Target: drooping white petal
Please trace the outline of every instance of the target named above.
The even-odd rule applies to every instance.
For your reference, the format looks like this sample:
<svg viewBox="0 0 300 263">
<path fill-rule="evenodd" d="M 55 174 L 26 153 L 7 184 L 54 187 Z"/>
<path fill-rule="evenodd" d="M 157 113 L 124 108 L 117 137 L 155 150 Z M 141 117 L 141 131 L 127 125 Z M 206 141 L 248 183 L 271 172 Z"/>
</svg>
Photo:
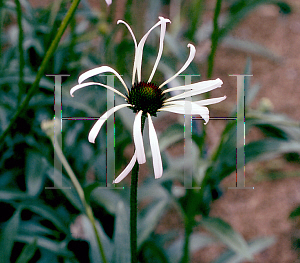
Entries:
<svg viewBox="0 0 300 263">
<path fill-rule="evenodd" d="M 141 82 L 141 68 L 143 51 L 144 45 L 148 36 L 153 29 L 154 29 L 162 23 L 162 21 L 166 22 L 170 22 L 170 20 L 168 19 L 163 18 L 153 26 L 143 37 L 139 43 L 137 49 L 135 56 L 134 63 L 133 71 L 133 75 L 132 84 L 134 84 L 135 80 L 135 74 L 137 74 L 138 82 Z"/>
<path fill-rule="evenodd" d="M 139 164 L 142 164 L 146 162 L 146 158 L 145 154 L 143 141 L 141 129 L 141 119 L 142 111 L 139 111 L 136 115 L 133 126 L 133 135 L 136 152 L 137 160 Z"/>
<path fill-rule="evenodd" d="M 166 27 L 167 19 L 163 18 L 164 17 L 159 17 L 159 18 L 161 22 L 161 26 L 160 41 L 158 55 L 154 65 L 153 69 L 149 78 L 148 82 L 151 82 L 157 68 L 159 62 L 161 58 L 163 50 L 163 43 L 166 31 Z M 170 21 L 169 19 L 168 21 Z"/>
<path fill-rule="evenodd" d="M 182 86 L 181 85 L 182 89 L 191 89 L 191 90 L 172 97 L 167 99 L 166 98 L 166 102 L 184 98 L 201 94 L 215 89 L 219 87 L 223 84 L 222 80 L 218 79 L 214 80 L 203 81 L 201 82 L 190 84 L 191 85 Z"/>
<path fill-rule="evenodd" d="M 187 60 L 183 66 L 175 75 L 164 82 L 158 87 L 160 88 L 162 87 L 171 81 L 184 71 L 190 64 L 194 58 L 195 56 L 196 50 L 194 46 L 195 45 L 189 44 L 186 46 L 190 48 L 190 52 L 189 56 Z"/>
<path fill-rule="evenodd" d="M 180 86 L 174 87 L 167 89 L 162 92 L 163 94 L 168 92 L 184 90 L 202 89 L 204 89 L 211 86 L 212 85 L 217 84 L 217 83 L 221 85 L 223 84 L 222 80 L 220 80 L 219 78 L 215 80 L 211 80 L 201 81 L 196 83 Z M 204 92 L 206 92 L 205 90 Z"/>
<path fill-rule="evenodd" d="M 122 23 L 126 26 L 132 37 L 135 45 L 135 52 L 137 49 L 137 42 L 134 34 L 131 28 L 126 22 L 122 20 L 118 20 L 117 23 L 117 24 Z"/>
<path fill-rule="evenodd" d="M 107 5 L 111 5 L 112 4 L 112 0 L 105 0 L 107 4 Z"/>
<path fill-rule="evenodd" d="M 149 113 L 148 112 L 149 131 L 149 137 L 151 150 L 152 156 L 153 164 L 155 179 L 157 179 L 161 177 L 163 173 L 163 169 L 160 151 L 157 136 L 151 117 Z"/>
<path fill-rule="evenodd" d="M 175 101 L 171 103 L 174 105 L 168 105 L 160 109 L 159 111 L 166 111 L 180 114 L 195 115 L 199 115 L 205 120 L 205 124 L 207 124 L 209 120 L 209 111 L 207 107 L 197 105 L 196 103 L 188 101 Z"/>
<path fill-rule="evenodd" d="M 113 182 L 113 184 L 121 182 L 130 172 L 133 168 L 135 164 L 136 160 L 136 154 L 135 152 L 131 160 L 124 170 L 121 173 Z"/>
<path fill-rule="evenodd" d="M 111 115 L 118 110 L 122 108 L 132 106 L 131 104 L 122 104 L 112 108 L 102 115 L 97 121 L 92 128 L 88 136 L 88 139 L 90 143 L 95 143 L 95 140 L 102 126 L 109 117 Z"/>
<path fill-rule="evenodd" d="M 102 86 L 112 91 L 125 98 L 126 99 L 127 99 L 125 95 L 120 92 L 112 87 L 109 86 L 101 83 L 93 82 L 89 82 L 85 83 L 79 84 L 73 87 L 70 91 L 70 95 L 73 97 L 74 97 L 73 93 L 77 90 L 87 86 L 93 85 L 97 85 Z"/>
<path fill-rule="evenodd" d="M 78 83 L 80 84 L 85 80 L 91 77 L 102 73 L 109 72 L 110 72 L 116 75 L 125 88 L 128 94 L 129 92 L 129 91 L 124 81 L 120 75 L 112 68 L 108 66 L 102 66 L 100 67 L 99 67 L 89 70 L 86 72 L 80 75 L 78 79 Z"/>
<path fill-rule="evenodd" d="M 201 100 L 199 101 L 192 101 L 195 103 L 200 106 L 207 105 L 215 104 L 220 102 L 226 99 L 227 97 L 228 96 L 224 96 L 222 97 L 214 98 Z"/>
</svg>

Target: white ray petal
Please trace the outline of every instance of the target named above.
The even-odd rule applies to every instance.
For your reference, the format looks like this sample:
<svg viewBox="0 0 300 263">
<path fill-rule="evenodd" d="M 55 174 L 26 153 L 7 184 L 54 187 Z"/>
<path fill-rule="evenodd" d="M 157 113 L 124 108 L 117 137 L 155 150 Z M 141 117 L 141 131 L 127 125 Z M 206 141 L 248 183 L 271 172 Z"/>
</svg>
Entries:
<svg viewBox="0 0 300 263">
<path fill-rule="evenodd" d="M 137 48 L 137 42 L 134 34 L 131 28 L 126 22 L 122 20 L 118 20 L 117 23 L 117 24 L 122 23 L 126 26 L 132 37 L 135 45 L 135 52 Z"/>
<path fill-rule="evenodd" d="M 188 101 L 174 101 L 172 104 L 174 105 L 169 105 L 162 108 L 158 111 L 166 111 L 180 114 L 195 115 L 199 115 L 205 120 L 205 124 L 207 124 L 209 120 L 209 109 L 206 107 L 197 105 L 196 103 Z"/>
<path fill-rule="evenodd" d="M 136 161 L 136 154 L 135 152 L 131 160 L 124 170 L 121 173 L 113 182 L 113 184 L 121 182 L 126 176 L 130 173 L 134 166 Z"/>
<path fill-rule="evenodd" d="M 159 17 L 159 18 L 161 22 L 161 26 L 160 41 L 159 49 L 157 58 L 154 65 L 153 69 L 149 78 L 148 82 L 151 82 L 157 68 L 159 62 L 161 58 L 163 50 L 163 43 L 166 31 L 166 23 L 171 20 L 168 20 L 162 17 Z"/>
<path fill-rule="evenodd" d="M 80 84 L 85 80 L 91 77 L 102 73 L 109 72 L 110 72 L 116 75 L 125 88 L 128 94 L 129 92 L 129 91 L 124 81 L 120 75 L 112 68 L 108 66 L 102 66 L 100 67 L 99 67 L 89 70 L 86 72 L 80 75 L 78 79 L 78 83 Z"/>
<path fill-rule="evenodd" d="M 222 97 L 214 98 L 201 100 L 199 101 L 192 101 L 195 103 L 200 106 L 207 105 L 215 104 L 220 102 L 226 99 L 227 97 L 228 96 L 224 96 Z"/>
<path fill-rule="evenodd" d="M 122 104 L 112 108 L 102 115 L 97 121 L 94 125 L 89 133 L 88 138 L 89 142 L 91 143 L 95 143 L 95 140 L 102 126 L 109 117 L 111 115 L 118 110 L 122 108 L 132 106 L 131 104 Z"/>
<path fill-rule="evenodd" d="M 162 87 L 171 81 L 184 71 L 190 64 L 194 58 L 195 56 L 196 50 L 194 46 L 195 45 L 189 44 L 186 46 L 190 48 L 190 52 L 189 56 L 187 60 L 180 70 L 173 76 L 161 84 L 159 87 L 160 88 Z"/>
<path fill-rule="evenodd" d="M 215 89 L 221 87 L 222 83 L 223 84 L 222 80 L 220 80 L 219 78 L 215 80 L 204 81 L 196 83 L 190 84 L 191 85 L 182 86 L 179 88 L 186 89 L 191 89 L 191 90 L 172 97 L 167 99 L 166 98 L 166 102 L 184 98 L 201 94 Z"/>
<path fill-rule="evenodd" d="M 111 5 L 112 4 L 112 0 L 105 0 L 107 4 L 107 5 Z"/>
<path fill-rule="evenodd" d="M 79 84 L 73 87 L 70 91 L 70 95 L 73 97 L 74 97 L 73 93 L 77 90 L 87 86 L 93 85 L 97 85 L 102 86 L 112 91 L 125 98 L 126 99 L 128 98 L 123 94 L 117 90 L 112 87 L 101 83 L 93 82 L 87 82 L 85 83 Z"/>
<path fill-rule="evenodd" d="M 141 129 L 141 119 L 142 111 L 139 111 L 136 115 L 133 126 L 133 133 L 134 141 L 136 152 L 137 160 L 139 164 L 142 164 L 146 162 L 146 158 L 145 154 L 143 141 Z"/>
<path fill-rule="evenodd" d="M 143 51 L 144 45 L 148 36 L 153 29 L 154 29 L 162 23 L 162 21 L 170 22 L 170 20 L 169 19 L 165 19 L 156 23 L 143 37 L 139 43 L 137 49 L 135 56 L 134 63 L 133 72 L 133 76 L 132 83 L 133 85 L 135 81 L 135 74 L 137 73 L 138 82 L 141 82 L 141 68 Z"/>
<path fill-rule="evenodd" d="M 163 169 L 160 151 L 157 136 L 151 117 L 149 113 L 148 112 L 149 131 L 149 137 L 151 150 L 152 156 L 153 164 L 155 179 L 157 179 L 161 177 L 163 173 Z"/>
<path fill-rule="evenodd" d="M 167 89 L 162 92 L 163 94 L 169 92 L 175 91 L 184 90 L 201 89 L 199 88 L 203 89 L 210 86 L 214 83 L 220 83 L 221 85 L 223 84 L 222 80 L 220 80 L 219 78 L 215 80 L 211 80 L 201 81 L 196 83 L 180 86 L 178 86 L 170 88 Z"/>
</svg>

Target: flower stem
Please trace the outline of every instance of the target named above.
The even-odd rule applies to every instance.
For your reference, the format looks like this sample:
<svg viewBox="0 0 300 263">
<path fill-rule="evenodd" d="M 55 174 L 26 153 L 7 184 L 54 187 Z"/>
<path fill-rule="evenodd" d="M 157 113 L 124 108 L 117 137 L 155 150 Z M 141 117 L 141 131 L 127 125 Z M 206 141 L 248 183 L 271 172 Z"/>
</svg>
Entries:
<svg viewBox="0 0 300 263">
<path fill-rule="evenodd" d="M 4 13 L 5 11 L 3 7 L 4 3 L 3 5 L 3 0 L 0 0 L 0 47 L 2 47 L 2 37 L 1 39 L 2 33 L 2 28 L 4 27 L 2 27 L 4 19 L 5 15 L 4 17 Z M 0 48 L 0 60 L 1 62 L 1 58 L 3 50 L 2 49 L 4 48 Z"/>
<path fill-rule="evenodd" d="M 19 32 L 18 42 L 19 56 L 19 88 L 18 101 L 18 105 L 19 105 L 22 99 L 23 94 L 25 94 L 25 90 L 23 78 L 24 74 L 24 70 L 25 64 L 23 48 L 23 38 L 22 19 L 22 12 L 21 5 L 19 0 L 15 0 L 16 4 L 17 16 L 17 20 Z"/>
<path fill-rule="evenodd" d="M 137 193 L 138 179 L 139 165 L 137 161 L 136 162 L 133 168 L 131 178 L 130 201 L 130 232 L 131 252 L 131 261 L 132 263 L 136 263 L 138 262 L 137 249 Z"/>
<path fill-rule="evenodd" d="M 138 262 L 137 241 L 137 193 L 138 181 L 139 165 L 137 161 L 136 162 L 132 170 L 131 179 L 130 200 L 130 233 L 131 253 L 131 261 L 132 263 L 136 263 Z M 141 128 L 142 133 L 143 133 L 146 117 L 143 113 L 142 117 Z"/>
<path fill-rule="evenodd" d="M 48 64 L 48 63 L 52 57 L 67 26 L 75 12 L 80 1 L 81 0 L 74 0 L 71 5 L 59 28 L 55 37 L 46 53 L 44 58 L 38 71 L 34 82 L 28 91 L 26 97 L 17 110 L 13 117 L 12 117 L 8 126 L 4 131 L 0 137 L 0 147 L 5 137 L 8 133 L 17 119 L 27 106 L 32 97 L 35 93 L 39 87 L 39 83 L 44 74 L 45 71 Z"/>
<path fill-rule="evenodd" d="M 181 262 L 182 263 L 188 263 L 189 261 L 189 253 L 190 255 L 189 248 L 189 244 L 190 236 L 192 232 L 192 224 L 191 224 L 189 219 L 188 218 L 185 224 L 185 235 L 183 251 L 183 256 Z"/>
<path fill-rule="evenodd" d="M 220 13 L 222 0 L 217 0 L 214 14 L 213 23 L 213 31 L 211 37 L 211 50 L 210 54 L 208 58 L 208 66 L 207 77 L 208 79 L 212 77 L 213 70 L 214 66 L 214 59 L 218 44 L 219 40 L 219 33 L 218 20 Z"/>
</svg>

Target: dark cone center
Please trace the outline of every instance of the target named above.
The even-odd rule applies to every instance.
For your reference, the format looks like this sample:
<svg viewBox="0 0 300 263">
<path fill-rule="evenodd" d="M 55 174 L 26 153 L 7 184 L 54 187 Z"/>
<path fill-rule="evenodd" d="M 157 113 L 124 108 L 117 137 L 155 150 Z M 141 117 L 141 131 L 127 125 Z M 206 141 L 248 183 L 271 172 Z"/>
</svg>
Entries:
<svg viewBox="0 0 300 263">
<path fill-rule="evenodd" d="M 136 84 L 131 88 L 131 89 L 127 97 L 127 100 L 129 104 L 133 105 L 132 109 L 133 109 L 134 112 L 138 112 L 142 110 L 144 114 L 148 113 L 153 116 L 156 116 L 157 111 L 163 106 L 163 103 L 165 98 L 158 86 L 152 83 L 141 82 Z"/>
</svg>

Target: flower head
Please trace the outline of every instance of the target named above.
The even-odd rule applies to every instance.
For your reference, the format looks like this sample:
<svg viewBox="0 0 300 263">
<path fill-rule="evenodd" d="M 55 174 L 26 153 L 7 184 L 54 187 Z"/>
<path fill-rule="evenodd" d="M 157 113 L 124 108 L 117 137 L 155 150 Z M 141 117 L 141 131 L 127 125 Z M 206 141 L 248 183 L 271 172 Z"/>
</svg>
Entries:
<svg viewBox="0 0 300 263">
<path fill-rule="evenodd" d="M 148 31 L 138 43 L 130 27 L 126 22 L 119 20 L 118 23 L 123 23 L 129 31 L 133 39 L 135 46 L 135 54 L 132 78 L 132 87 L 129 89 L 120 75 L 112 68 L 108 66 L 101 66 L 90 70 L 79 76 L 78 85 L 74 86 L 70 91 L 71 96 L 78 89 L 91 85 L 97 85 L 102 86 L 114 92 L 125 99 L 126 103 L 114 107 L 101 116 L 99 120 L 95 123 L 90 132 L 88 138 L 91 143 L 94 143 L 97 136 L 102 126 L 110 115 L 122 108 L 127 107 L 131 108 L 136 115 L 133 126 L 133 135 L 135 147 L 135 152 L 131 160 L 127 166 L 122 172 L 113 182 L 118 183 L 126 177 L 132 169 L 136 161 L 140 164 L 145 163 L 146 161 L 141 129 L 142 115 L 148 118 L 150 149 L 151 148 L 155 178 L 161 178 L 163 171 L 162 164 L 158 141 L 156 133 L 151 116 L 156 116 L 157 112 L 162 111 L 166 111 L 181 114 L 200 115 L 205 121 L 205 125 L 209 120 L 209 110 L 205 105 L 215 104 L 224 100 L 227 96 L 190 102 L 183 99 L 210 91 L 221 86 L 223 82 L 219 79 L 199 82 L 187 85 L 170 88 L 162 90 L 162 87 L 166 85 L 184 71 L 189 65 L 195 56 L 196 50 L 192 44 L 187 44 L 190 49 L 190 53 L 188 59 L 179 71 L 173 76 L 158 86 L 152 82 L 153 77 L 155 73 L 163 51 L 163 43 L 166 31 L 166 26 L 171 20 L 159 16 L 159 21 Z M 158 54 L 148 81 L 142 81 L 141 71 L 142 69 L 142 58 L 144 45 L 151 31 L 159 26 L 161 27 L 160 36 L 160 40 Z M 113 87 L 101 83 L 91 82 L 83 82 L 93 76 L 100 74 L 105 72 L 109 72 L 115 74 L 122 84 L 125 90 L 125 95 Z M 167 98 L 166 94 L 172 91 L 184 91 L 183 93 Z"/>
</svg>

